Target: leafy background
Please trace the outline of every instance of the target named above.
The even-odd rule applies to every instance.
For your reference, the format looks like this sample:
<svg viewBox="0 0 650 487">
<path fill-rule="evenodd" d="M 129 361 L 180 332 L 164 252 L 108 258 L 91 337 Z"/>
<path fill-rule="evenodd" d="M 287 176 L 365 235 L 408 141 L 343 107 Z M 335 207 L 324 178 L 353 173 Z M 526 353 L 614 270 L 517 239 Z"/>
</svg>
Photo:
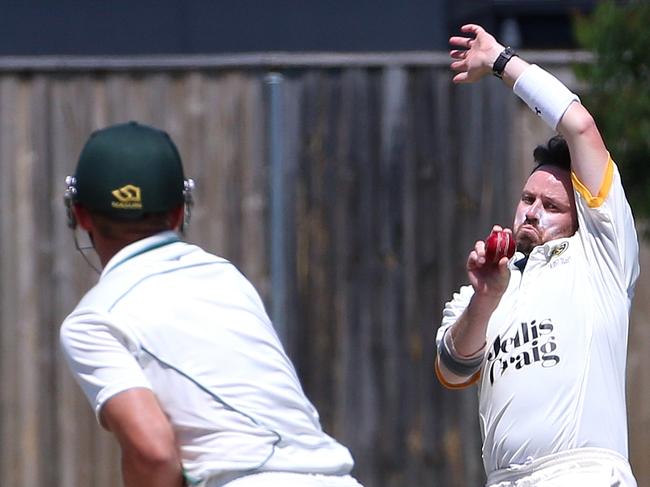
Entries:
<svg viewBox="0 0 650 487">
<path fill-rule="evenodd" d="M 643 1 L 625 2 L 604 1 L 600 3 L 590 16 L 576 15 L 574 27 L 577 39 L 581 47 L 594 53 L 595 58 L 593 63 L 575 66 L 577 77 L 588 84 L 589 90 L 584 99 L 585 106 L 589 106 L 614 159 L 620 167 L 625 188 L 636 217 L 646 221 L 650 215 L 650 27 L 650 3 Z"/>
</svg>

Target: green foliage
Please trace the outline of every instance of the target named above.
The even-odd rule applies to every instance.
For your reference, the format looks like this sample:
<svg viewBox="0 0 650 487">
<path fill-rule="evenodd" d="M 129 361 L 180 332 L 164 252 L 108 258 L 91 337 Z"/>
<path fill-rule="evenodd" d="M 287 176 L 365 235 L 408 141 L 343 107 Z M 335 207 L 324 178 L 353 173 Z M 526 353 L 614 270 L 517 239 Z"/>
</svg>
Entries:
<svg viewBox="0 0 650 487">
<path fill-rule="evenodd" d="M 624 185 L 635 214 L 646 218 L 650 216 L 650 27 L 650 3 L 645 1 L 621 3 L 607 1 L 601 3 L 589 17 L 577 17 L 574 25 L 577 38 L 582 48 L 592 51 L 595 56 L 594 63 L 576 66 L 576 75 L 589 84 L 589 92 L 581 98 L 593 115 L 613 158 L 621 170 Z"/>
</svg>

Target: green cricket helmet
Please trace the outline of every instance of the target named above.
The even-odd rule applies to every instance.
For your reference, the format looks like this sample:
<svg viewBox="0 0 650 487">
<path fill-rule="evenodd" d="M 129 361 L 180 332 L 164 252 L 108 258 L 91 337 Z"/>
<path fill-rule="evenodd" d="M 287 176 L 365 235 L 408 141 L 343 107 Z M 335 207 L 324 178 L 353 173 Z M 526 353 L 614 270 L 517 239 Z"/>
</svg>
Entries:
<svg viewBox="0 0 650 487">
<path fill-rule="evenodd" d="M 184 177 L 182 162 L 177 148 L 167 133 L 156 128 L 132 121 L 127 123 L 113 125 L 92 133 L 82 150 L 74 176 L 69 181 L 74 189 L 72 197 L 73 201 L 91 210 L 99 212 L 116 219 L 137 219 L 146 214 L 170 211 L 187 201 L 190 180 L 186 181 Z"/>
</svg>

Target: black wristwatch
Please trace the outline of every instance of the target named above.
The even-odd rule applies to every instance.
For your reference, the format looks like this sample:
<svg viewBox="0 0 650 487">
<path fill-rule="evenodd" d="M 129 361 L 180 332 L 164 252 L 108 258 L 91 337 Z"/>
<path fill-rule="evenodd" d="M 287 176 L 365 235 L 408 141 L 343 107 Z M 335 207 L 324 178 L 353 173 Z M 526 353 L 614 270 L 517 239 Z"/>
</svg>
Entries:
<svg viewBox="0 0 650 487">
<path fill-rule="evenodd" d="M 501 52 L 495 61 L 492 67 L 492 71 L 495 76 L 501 79 L 503 75 L 503 72 L 507 64 L 511 59 L 513 57 L 518 55 L 514 50 L 514 49 L 508 46 Z"/>
</svg>

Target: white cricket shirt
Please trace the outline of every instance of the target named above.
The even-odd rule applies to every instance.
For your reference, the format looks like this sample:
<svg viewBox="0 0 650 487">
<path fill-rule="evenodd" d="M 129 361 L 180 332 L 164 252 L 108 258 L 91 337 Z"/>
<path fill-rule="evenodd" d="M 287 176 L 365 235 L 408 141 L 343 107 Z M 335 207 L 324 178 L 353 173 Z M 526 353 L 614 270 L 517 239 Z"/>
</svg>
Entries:
<svg viewBox="0 0 650 487">
<path fill-rule="evenodd" d="M 96 286 L 90 290 L 64 322 L 61 329 L 62 348 L 72 370 L 97 415 L 109 398 L 130 388 L 141 387 L 152 389 L 172 423 L 180 448 L 184 468 L 189 478 L 195 481 L 207 478 L 228 478 L 234 473 L 252 471 L 282 471 L 333 474 L 349 473 L 353 464 L 349 451 L 322 431 L 317 412 L 304 394 L 293 366 L 283 349 L 258 294 L 249 281 L 229 262 L 179 240 L 174 232 L 166 232 L 125 247 L 106 265 Z"/>
<path fill-rule="evenodd" d="M 485 468 L 487 473 L 565 450 L 586 447 L 607 448 L 627 457 L 627 436 L 625 378 L 629 311 L 639 270 L 637 238 L 633 218 L 622 187 L 618 170 L 610 158 L 602 187 L 598 195 L 592 196 L 573 174 L 579 228 L 576 235 L 547 242 L 533 250 L 523 273 L 513 264 L 524 256 L 518 252 L 509 263 L 511 276 L 508 287 L 488 324 L 486 353 L 479 379 L 479 410 Z M 439 342 L 445 329 L 454 323 L 468 304 L 473 292 L 472 286 L 465 286 L 445 306 L 442 323 L 437 336 Z"/>
</svg>

